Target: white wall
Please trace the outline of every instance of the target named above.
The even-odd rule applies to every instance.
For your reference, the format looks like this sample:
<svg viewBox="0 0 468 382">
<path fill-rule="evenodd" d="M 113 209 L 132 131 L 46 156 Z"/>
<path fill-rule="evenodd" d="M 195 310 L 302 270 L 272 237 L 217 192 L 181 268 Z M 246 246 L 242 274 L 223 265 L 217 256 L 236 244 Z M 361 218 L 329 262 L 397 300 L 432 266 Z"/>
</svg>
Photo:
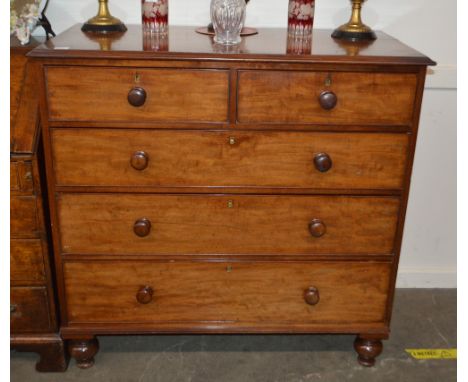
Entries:
<svg viewBox="0 0 468 382">
<path fill-rule="evenodd" d="M 370 0 L 364 4 L 363 18 L 365 22 L 373 27 L 384 31 L 426 54 L 438 62 L 438 66 L 430 71 L 424 97 L 419 139 L 417 148 L 398 281 L 399 287 L 456 287 L 456 0 L 439 1 L 419 0 Z M 47 14 L 56 32 L 60 32 L 76 23 L 80 23 L 95 14 L 98 0 L 51 0 Z M 287 0 L 252 0 L 248 6 L 247 25 L 258 26 L 286 27 L 287 9 Z M 209 0 L 170 0 L 170 23 L 182 25 L 205 25 L 209 20 Z M 316 0 L 315 28 L 333 28 L 346 21 L 349 15 L 349 0 Z M 126 23 L 140 23 L 140 0 L 110 0 L 111 12 Z"/>
</svg>

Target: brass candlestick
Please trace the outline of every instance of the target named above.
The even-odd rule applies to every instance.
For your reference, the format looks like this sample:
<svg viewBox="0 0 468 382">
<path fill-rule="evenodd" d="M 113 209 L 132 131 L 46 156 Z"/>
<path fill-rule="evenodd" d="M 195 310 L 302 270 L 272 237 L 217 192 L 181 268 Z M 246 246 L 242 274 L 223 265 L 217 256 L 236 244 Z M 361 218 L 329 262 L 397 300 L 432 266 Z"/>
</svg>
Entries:
<svg viewBox="0 0 468 382">
<path fill-rule="evenodd" d="M 352 41 L 375 40 L 377 37 L 370 27 L 364 24 L 361 19 L 361 12 L 362 4 L 364 0 L 352 0 L 352 12 L 350 20 L 345 24 L 336 29 L 332 34 L 332 38 L 342 39 Z"/>
<path fill-rule="evenodd" d="M 98 14 L 94 17 L 90 19 L 82 26 L 81 30 L 84 32 L 96 32 L 100 33 L 119 32 L 125 32 L 127 29 L 123 22 L 116 18 L 111 15 L 109 11 L 108 4 L 108 0 L 99 0 L 99 5 Z"/>
</svg>

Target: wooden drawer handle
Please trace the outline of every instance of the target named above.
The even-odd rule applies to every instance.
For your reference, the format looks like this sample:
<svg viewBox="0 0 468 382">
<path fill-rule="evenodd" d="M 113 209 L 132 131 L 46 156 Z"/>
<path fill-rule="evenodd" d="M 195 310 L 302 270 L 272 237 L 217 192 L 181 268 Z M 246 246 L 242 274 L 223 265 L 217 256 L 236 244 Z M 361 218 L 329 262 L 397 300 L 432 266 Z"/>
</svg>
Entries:
<svg viewBox="0 0 468 382">
<path fill-rule="evenodd" d="M 319 153 L 315 155 L 314 160 L 314 164 L 316 169 L 321 172 L 326 172 L 331 169 L 332 165 L 332 161 L 330 157 L 327 153 Z"/>
<path fill-rule="evenodd" d="M 336 106 L 337 102 L 337 98 L 336 94 L 331 91 L 324 91 L 320 94 L 319 98 L 319 102 L 322 108 L 326 110 L 330 110 L 334 108 Z"/>
<path fill-rule="evenodd" d="M 129 91 L 128 96 L 128 101 L 131 105 L 135 107 L 139 107 L 143 105 L 145 103 L 147 95 L 146 90 L 140 87 L 134 87 Z"/>
<path fill-rule="evenodd" d="M 319 292 L 317 288 L 313 286 L 312 286 L 305 290 L 304 295 L 304 299 L 307 304 L 312 305 L 317 305 L 320 299 Z"/>
<path fill-rule="evenodd" d="M 134 232 L 137 236 L 142 237 L 148 236 L 150 232 L 151 228 L 151 222 L 146 218 L 142 218 L 137 220 L 134 224 Z"/>
<path fill-rule="evenodd" d="M 137 170 L 141 171 L 148 167 L 149 157 L 147 153 L 143 151 L 137 151 L 132 154 L 130 162 L 132 167 Z"/>
<path fill-rule="evenodd" d="M 326 225 L 319 219 L 314 219 L 309 225 L 309 230 L 312 236 L 313 236 L 317 238 L 322 237 L 326 232 Z"/>
<path fill-rule="evenodd" d="M 153 289 L 149 286 L 144 286 L 137 292 L 136 297 L 137 301 L 142 304 L 147 304 L 151 302 L 153 297 Z"/>
</svg>

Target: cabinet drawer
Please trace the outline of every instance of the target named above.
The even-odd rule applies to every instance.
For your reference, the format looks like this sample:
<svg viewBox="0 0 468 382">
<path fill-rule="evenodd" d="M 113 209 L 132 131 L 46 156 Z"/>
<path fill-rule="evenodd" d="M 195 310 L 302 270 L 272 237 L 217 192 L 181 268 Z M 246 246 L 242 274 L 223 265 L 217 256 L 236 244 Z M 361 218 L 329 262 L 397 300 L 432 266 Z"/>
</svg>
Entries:
<svg viewBox="0 0 468 382">
<path fill-rule="evenodd" d="M 408 136 L 404 134 L 320 133 L 278 132 L 204 132 L 148 130 L 74 129 L 66 128 L 52 130 L 54 166 L 57 184 L 62 185 L 122 186 L 187 187 L 219 186 L 224 187 L 346 188 L 377 189 L 387 188 L 396 189 L 402 188 L 408 148 Z M 322 168 L 319 161 L 321 157 L 331 160 L 331 169 Z"/>
<path fill-rule="evenodd" d="M 393 244 L 400 202 L 398 198 L 389 197 L 293 196 L 236 196 L 198 195 L 60 194 L 58 204 L 62 251 L 66 253 L 89 254 L 310 254 L 393 254 Z"/>
<path fill-rule="evenodd" d="M 15 333 L 22 332 L 41 332 L 51 330 L 51 323 L 49 317 L 49 307 L 46 287 L 12 287 L 10 290 L 10 318 L 11 332 Z"/>
<path fill-rule="evenodd" d="M 18 163 L 16 162 L 10 162 L 10 190 L 15 191 L 19 191 L 21 187 L 20 184 L 19 180 L 18 167 Z"/>
<path fill-rule="evenodd" d="M 242 123 L 269 123 L 282 125 L 290 123 L 319 124 L 369 125 L 410 125 L 412 120 L 417 81 L 416 74 L 386 73 L 317 72 L 281 71 L 239 71 L 238 98 L 238 121 Z M 319 102 L 319 98 L 323 91 L 331 91 L 337 96 L 336 106 L 329 110 L 324 109 Z"/>
<path fill-rule="evenodd" d="M 33 192 L 33 176 L 32 163 L 29 161 L 15 161 L 10 163 L 10 191 L 29 192 Z"/>
<path fill-rule="evenodd" d="M 10 201 L 10 229 L 11 235 L 25 236 L 29 236 L 33 235 L 37 232 L 38 228 L 37 216 L 36 197 L 34 196 L 11 196 Z"/>
<path fill-rule="evenodd" d="M 228 72 L 220 70 L 188 70 L 124 68 L 78 67 L 48 67 L 46 73 L 49 119 L 59 121 L 90 121 L 117 122 L 121 121 L 142 122 L 147 121 L 192 122 L 226 122 L 228 114 Z M 129 102 L 129 92 L 134 88 L 140 88 L 140 95 L 135 96 L 137 101 L 143 100 L 142 90 L 147 96 L 142 106 L 132 106 Z"/>
<path fill-rule="evenodd" d="M 210 263 L 126 261 L 104 262 L 65 262 L 64 269 L 68 319 L 70 323 L 150 323 L 156 325 L 170 321 L 181 323 L 202 321 L 207 322 L 251 323 L 255 326 L 285 323 L 299 323 L 305 326 L 322 323 L 378 323 L 384 321 L 391 268 L 387 263 L 330 262 L 308 263 L 252 262 Z M 307 304 L 305 300 L 307 290 L 309 302 L 316 305 Z"/>
<path fill-rule="evenodd" d="M 10 281 L 44 281 L 45 275 L 42 242 L 38 239 L 12 239 L 10 242 Z"/>
</svg>

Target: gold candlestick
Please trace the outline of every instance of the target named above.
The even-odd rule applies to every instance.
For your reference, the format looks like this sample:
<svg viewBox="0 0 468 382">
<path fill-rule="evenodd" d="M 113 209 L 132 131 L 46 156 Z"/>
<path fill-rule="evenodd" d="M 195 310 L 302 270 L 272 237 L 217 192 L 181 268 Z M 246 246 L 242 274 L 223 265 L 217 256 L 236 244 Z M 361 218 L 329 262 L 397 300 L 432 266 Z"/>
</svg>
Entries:
<svg viewBox="0 0 468 382">
<path fill-rule="evenodd" d="M 362 4 L 364 0 L 352 0 L 352 13 L 349 21 L 345 24 L 336 29 L 332 34 L 332 38 L 342 39 L 351 41 L 374 40 L 378 37 L 376 35 L 372 30 L 372 29 L 363 23 L 361 19 L 361 12 Z"/>
<path fill-rule="evenodd" d="M 109 11 L 108 4 L 108 0 L 99 0 L 99 7 L 98 12 L 96 16 L 90 19 L 82 26 L 81 30 L 84 32 L 96 32 L 100 33 L 119 32 L 125 32 L 127 29 L 123 22 L 116 18 L 111 15 Z"/>
</svg>

